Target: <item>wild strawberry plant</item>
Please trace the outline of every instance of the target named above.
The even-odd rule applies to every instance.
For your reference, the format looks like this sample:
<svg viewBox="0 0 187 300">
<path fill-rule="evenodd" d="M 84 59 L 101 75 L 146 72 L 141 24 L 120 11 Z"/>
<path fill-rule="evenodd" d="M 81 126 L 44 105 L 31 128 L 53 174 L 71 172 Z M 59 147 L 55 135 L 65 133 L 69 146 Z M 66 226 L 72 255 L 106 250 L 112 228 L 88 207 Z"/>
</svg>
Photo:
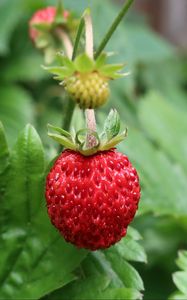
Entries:
<svg viewBox="0 0 187 300">
<path fill-rule="evenodd" d="M 19 137 L 13 151 L 9 154 L 3 127 L 1 124 L 1 176 L 8 179 L 2 182 L 1 193 L 3 207 L 2 212 L 2 247 L 6 250 L 1 259 L 5 262 L 2 270 L 1 297 L 10 298 L 41 298 L 75 279 L 73 272 L 76 268 L 79 281 L 83 280 L 78 267 L 87 255 L 87 258 L 81 268 L 85 268 L 94 263 L 100 264 L 103 270 L 99 276 L 106 283 L 100 287 L 99 297 L 104 297 L 113 295 L 140 299 L 143 288 L 143 283 L 138 273 L 126 260 L 145 261 L 146 257 L 144 251 L 133 239 L 139 239 L 138 234 L 133 229 L 127 238 L 127 243 L 139 248 L 141 255 L 133 256 L 129 253 L 123 254 L 123 246 L 122 242 L 113 249 L 105 253 L 99 253 L 89 256 L 87 251 L 78 249 L 66 243 L 58 233 L 53 229 L 48 220 L 44 206 L 44 188 L 46 173 L 46 167 L 42 143 L 34 128 L 28 124 Z M 53 126 L 49 127 L 58 134 L 48 134 L 53 138 L 63 144 L 68 150 L 64 151 L 48 176 L 46 195 L 49 215 L 53 223 L 60 231 L 65 239 L 79 247 L 93 250 L 107 248 L 120 240 L 126 233 L 127 227 L 132 220 L 136 211 L 140 195 L 139 179 L 136 171 L 132 166 L 125 155 L 116 153 L 112 148 L 126 136 L 126 132 L 119 134 L 119 118 L 116 111 L 111 112 L 105 124 L 103 133 L 99 137 L 95 127 L 94 111 L 90 109 L 86 111 L 87 130 L 82 129 L 76 134 L 75 138 L 65 130 Z M 115 65 L 105 65 L 105 55 L 98 56 L 96 62 L 92 61 L 93 53 L 93 46 L 92 27 L 90 15 L 87 11 L 84 16 L 86 31 L 86 54 L 76 59 L 74 67 L 70 59 L 62 56 L 61 60 L 67 66 L 58 67 L 61 73 L 65 70 L 68 77 L 78 73 L 83 69 L 84 74 L 92 77 L 101 72 L 100 79 L 106 80 L 118 77 L 117 71 L 122 67 Z M 66 18 L 61 6 L 56 10 L 50 7 L 35 14 L 30 23 L 30 34 L 37 46 L 47 38 L 46 30 L 50 36 L 58 31 L 58 36 L 62 37 L 67 55 L 73 54 L 73 49 L 67 48 L 67 33 L 63 33 L 64 27 L 64 22 L 60 23 L 59 17 Z M 90 81 L 87 88 L 92 84 L 92 90 L 99 89 L 98 94 L 86 95 L 83 100 L 90 105 L 80 105 L 86 108 L 93 108 L 102 103 L 101 98 L 108 96 L 104 81 L 99 86 L 96 78 L 95 82 Z M 102 266 L 105 261 L 112 266 L 121 263 L 121 267 L 117 268 L 113 266 L 117 280 L 107 279 L 109 269 Z M 98 186 L 91 189 L 87 172 L 97 177 Z M 78 182 L 71 182 L 71 175 L 68 179 L 68 170 L 74 174 L 74 178 Z M 57 187 L 58 183 L 66 188 L 66 192 L 58 191 Z M 64 203 L 67 206 L 62 214 L 62 197 L 66 199 Z M 44 45 L 45 53 L 49 50 L 51 46 L 48 42 Z M 123 7 L 123 15 L 124 15 L 132 0 Z M 70 83 L 69 78 L 65 84 L 67 90 L 71 95 L 71 89 L 67 88 Z M 72 196 L 68 199 L 68 189 L 72 189 Z M 108 193 L 111 182 L 115 183 L 112 190 Z M 126 270 L 126 274 L 121 274 L 122 265 Z M 76 40 L 80 38 L 80 23 Z M 53 268 L 59 268 L 59 274 L 53 272 Z M 76 160 L 71 167 L 72 155 Z M 10 267 L 6 264 L 9 260 L 13 261 Z M 81 200 L 80 204 L 76 203 L 79 195 Z M 63 171 L 66 155 L 67 165 Z M 81 175 L 86 175 L 84 183 L 82 179 Z M 121 252 L 121 259 L 118 263 L 118 257 Z M 113 32 L 120 20 L 113 27 Z M 60 72 L 58 79 L 63 79 Z M 57 202 L 56 192 L 60 197 Z M 112 202 L 117 201 L 114 208 Z M 84 186 L 80 187 L 81 180 Z M 113 34 L 109 32 L 108 38 Z M 59 34 L 61 29 L 63 35 Z M 59 177 L 61 182 L 57 182 Z"/>
<path fill-rule="evenodd" d="M 52 66 L 62 67 L 62 60 L 55 61 L 55 53 L 63 49 L 66 57 L 68 48 L 56 32 L 51 44 L 54 51 L 48 51 L 47 62 L 43 60 L 42 52 L 35 50 L 28 36 L 28 21 L 37 10 L 46 9 L 46 4 L 41 1 L 6 0 L 0 3 L 0 62 L 1 66 L 0 83 L 0 119 L 5 127 L 6 136 L 9 146 L 5 146 L 4 131 L 1 127 L 0 157 L 1 189 L 0 197 L 1 203 L 1 232 L 0 297 L 9 299 L 22 298 L 77 299 L 78 295 L 80 299 L 138 299 L 142 297 L 143 284 L 142 280 L 132 265 L 133 262 L 145 262 L 146 258 L 142 242 L 148 254 L 148 264 L 135 264 L 145 283 L 144 299 L 161 299 L 175 296 L 167 296 L 176 289 L 172 281 L 171 273 L 177 269 L 174 263 L 177 250 L 186 248 L 186 185 L 185 142 L 186 114 L 185 73 L 180 71 L 180 60 L 173 47 L 150 30 L 150 28 L 134 15 L 120 24 L 108 46 L 108 51 L 117 51 L 118 56 L 107 56 L 107 63 L 128 62 L 127 69 L 131 71 L 131 75 L 124 78 L 107 82 L 110 93 L 108 104 L 96 110 L 99 137 L 111 106 L 119 111 L 122 122 L 121 128 L 125 128 L 124 121 L 129 126 L 129 135 L 118 147 L 119 151 L 126 154 L 137 169 L 141 179 L 142 197 L 139 208 L 139 215 L 133 224 L 145 238 L 140 242 L 140 234 L 129 226 L 126 237 L 108 249 L 91 252 L 77 249 L 64 241 L 60 235 L 50 223 L 46 211 L 44 195 L 44 186 L 45 178 L 59 153 L 58 144 L 47 137 L 46 130 L 47 123 L 69 130 L 70 113 L 74 111 L 71 125 L 77 132 L 81 128 L 85 128 L 85 123 L 78 106 L 74 109 L 76 101 L 68 101 L 62 85 L 58 86 L 40 66 L 52 61 Z M 94 0 L 92 4 L 92 14 L 94 23 L 95 57 L 105 45 L 108 39 L 103 37 L 119 9 L 108 0 Z M 88 4 L 82 0 L 78 1 L 67 0 L 65 6 L 75 21 L 71 33 L 64 24 L 60 25 L 75 46 L 73 52 L 74 61 L 84 50 L 84 34 L 77 40 L 76 35 L 78 17 Z M 185 273 L 177 278 L 177 286 L 183 292 Z M 42 143 L 33 127 L 22 128 L 29 122 L 33 124 L 42 139 Z M 84 131 L 79 136 L 79 146 L 86 136 Z M 49 128 L 49 135 L 60 134 Z M 84 24 L 82 17 L 79 32 Z M 47 1 L 48 5 L 53 6 L 54 2 Z M 52 158 L 52 163 L 47 167 Z"/>
</svg>

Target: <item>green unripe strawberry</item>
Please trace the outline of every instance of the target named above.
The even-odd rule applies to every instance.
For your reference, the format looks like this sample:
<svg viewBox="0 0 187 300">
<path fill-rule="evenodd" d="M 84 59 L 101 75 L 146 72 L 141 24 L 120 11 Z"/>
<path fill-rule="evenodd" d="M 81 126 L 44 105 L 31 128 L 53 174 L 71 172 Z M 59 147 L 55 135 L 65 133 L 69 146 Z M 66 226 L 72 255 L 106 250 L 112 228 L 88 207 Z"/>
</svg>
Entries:
<svg viewBox="0 0 187 300">
<path fill-rule="evenodd" d="M 108 78 L 95 71 L 94 72 L 88 73 L 78 73 L 71 77 L 66 78 L 64 81 L 64 85 L 66 90 L 78 104 L 79 104 L 80 108 L 95 108 L 100 106 L 104 104 L 107 100 L 109 96 L 110 91 L 109 90 Z"/>
<path fill-rule="evenodd" d="M 65 89 L 70 96 L 75 101 L 79 104 L 80 108 L 87 109 L 85 108 L 93 109 L 101 106 L 108 100 L 110 92 L 109 87 L 109 81 L 113 79 L 122 77 L 126 74 L 119 73 L 123 66 L 122 64 L 106 64 L 106 60 L 107 56 L 104 52 L 95 60 L 90 58 L 85 54 L 80 55 L 73 61 L 61 54 L 57 55 L 61 66 L 46 68 L 53 74 L 55 74 L 55 79 L 60 80 Z"/>
</svg>

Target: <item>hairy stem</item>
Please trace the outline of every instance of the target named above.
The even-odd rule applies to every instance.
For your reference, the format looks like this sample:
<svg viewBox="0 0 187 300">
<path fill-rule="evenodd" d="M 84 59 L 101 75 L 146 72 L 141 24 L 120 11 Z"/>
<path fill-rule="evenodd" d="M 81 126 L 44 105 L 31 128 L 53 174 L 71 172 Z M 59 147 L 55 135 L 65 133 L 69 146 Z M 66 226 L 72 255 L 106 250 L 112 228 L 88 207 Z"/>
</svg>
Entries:
<svg viewBox="0 0 187 300">
<path fill-rule="evenodd" d="M 75 59 L 79 44 L 81 36 L 84 26 L 84 21 L 83 16 L 80 21 L 78 29 L 76 34 L 75 43 L 72 51 L 70 48 L 70 43 L 68 42 L 66 48 L 67 56 L 73 60 Z M 73 114 L 75 107 L 75 102 L 74 102 L 70 99 L 68 99 L 67 105 L 65 111 L 65 116 L 63 122 L 63 126 L 62 128 L 68 131 L 70 127 Z M 67 40 L 69 39 L 65 39 L 64 44 L 65 46 L 65 41 L 69 41 Z M 62 38 L 64 37 L 63 35 Z"/>
<path fill-rule="evenodd" d="M 89 10 L 85 15 L 84 18 L 85 22 L 85 26 L 86 32 L 85 30 L 86 38 L 86 49 L 85 49 L 88 56 L 92 59 L 93 59 L 93 28 L 91 15 Z"/>
<path fill-rule="evenodd" d="M 115 19 L 105 36 L 101 42 L 95 54 L 95 58 L 97 58 L 101 53 L 110 39 L 116 29 L 129 9 L 132 4 L 134 0 L 127 0 L 124 4 L 120 12 L 116 18 Z"/>
<path fill-rule="evenodd" d="M 84 18 L 85 22 L 85 26 L 86 32 L 85 30 L 86 38 L 86 52 L 89 57 L 93 59 L 93 36 L 93 29 L 91 16 L 89 11 L 85 14 Z M 85 112 L 86 122 L 87 128 L 93 131 L 96 131 L 96 126 L 95 113 L 94 109 L 86 109 Z M 87 139 L 86 143 L 88 148 L 90 148 L 94 147 L 97 143 L 96 139 L 93 135 L 89 134 L 87 134 Z"/>
<path fill-rule="evenodd" d="M 68 131 L 70 127 L 73 114 L 75 106 L 74 102 L 70 99 L 67 99 L 67 100 L 64 112 L 64 117 L 62 123 L 62 127 L 63 129 Z M 68 35 L 63 29 L 59 28 L 57 28 L 56 31 L 57 36 L 62 40 L 65 50 L 67 57 L 71 59 L 73 54 L 73 47 L 70 39 Z M 61 151 L 63 150 L 63 146 L 61 145 L 59 145 L 59 150 Z"/>
<path fill-rule="evenodd" d="M 87 128 L 91 129 L 92 131 L 96 131 L 96 124 L 95 113 L 93 109 L 85 109 L 86 122 Z"/>
<path fill-rule="evenodd" d="M 94 109 L 86 109 L 85 112 L 86 122 L 87 128 L 88 128 L 93 131 L 95 132 L 96 130 L 96 125 L 95 114 Z M 95 136 L 92 136 L 94 135 L 88 133 L 86 139 L 86 145 L 88 148 L 92 148 L 93 147 L 97 144 L 97 140 L 96 140 Z"/>
</svg>

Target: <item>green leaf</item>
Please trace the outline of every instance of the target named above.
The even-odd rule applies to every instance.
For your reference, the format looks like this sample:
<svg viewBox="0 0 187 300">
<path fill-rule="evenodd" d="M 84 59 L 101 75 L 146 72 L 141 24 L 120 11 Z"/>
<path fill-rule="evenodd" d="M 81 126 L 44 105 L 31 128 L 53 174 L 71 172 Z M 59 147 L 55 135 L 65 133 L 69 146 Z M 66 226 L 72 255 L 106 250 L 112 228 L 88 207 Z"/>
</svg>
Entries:
<svg viewBox="0 0 187 300">
<path fill-rule="evenodd" d="M 176 262 L 178 266 L 182 271 L 175 272 L 173 275 L 173 280 L 175 284 L 179 291 L 177 291 L 168 299 L 186 299 L 187 297 L 187 251 L 183 251 L 185 250 L 179 252 Z"/>
<path fill-rule="evenodd" d="M 125 299 L 133 300 L 136 299 L 141 300 L 142 298 L 142 294 L 136 290 L 135 289 L 125 288 L 114 288 L 103 292 L 101 297 L 104 299 L 109 299 L 111 300 L 116 299 L 114 300 L 120 299 L 118 300 Z"/>
<path fill-rule="evenodd" d="M 94 70 L 94 61 L 87 56 L 87 54 L 83 53 L 85 54 L 82 54 L 76 57 L 76 58 L 74 62 L 75 67 L 78 72 L 85 73 L 90 72 Z"/>
<path fill-rule="evenodd" d="M 125 286 L 128 288 L 133 288 L 140 291 L 145 289 L 144 288 L 143 282 L 140 276 L 134 267 L 133 267 L 128 263 L 121 257 L 120 257 L 114 248 L 111 248 L 105 251 L 105 255 L 106 259 L 110 262 L 111 269 L 112 268 L 117 275 L 118 273 L 118 275 L 122 282 L 124 282 Z"/>
<path fill-rule="evenodd" d="M 137 289 L 135 290 L 140 291 L 144 289 L 142 280 L 137 271 L 125 260 L 128 255 L 130 256 L 131 255 L 132 260 L 138 261 L 139 259 L 140 258 L 136 258 L 136 254 L 132 259 L 133 253 L 130 253 L 132 249 L 123 247 L 125 248 L 123 250 L 128 252 L 125 258 L 125 252 L 123 256 L 121 252 L 119 252 L 119 246 L 118 248 L 119 243 L 116 244 L 116 245 L 102 252 L 100 251 L 93 253 L 93 258 L 94 256 L 95 261 L 94 265 L 100 270 L 100 272 L 108 274 L 111 279 L 111 287 L 119 287 L 117 288 L 124 286 L 128 288 Z M 127 233 L 127 237 L 123 238 L 120 243 L 121 243 L 121 249 L 122 251 L 122 246 L 129 242 L 126 238 L 129 238 L 129 240 L 133 240 L 132 239 Z"/>
<path fill-rule="evenodd" d="M 45 206 L 44 193 L 43 189 L 44 185 L 45 164 L 43 148 L 39 137 L 33 127 L 28 125 L 19 137 L 16 145 L 11 154 L 10 165 L 6 176 L 8 184 L 5 189 L 5 193 L 1 202 L 6 220 L 1 228 L 1 233 L 0 240 L 1 244 L 0 253 L 0 298 L 5 299 L 32 299 L 30 298 L 38 299 L 51 292 L 65 285 L 76 278 L 71 272 L 78 266 L 87 253 L 86 251 L 77 250 L 76 248 L 66 243 L 60 235 L 53 227 L 48 218 Z"/>
<path fill-rule="evenodd" d="M 8 184 L 5 194 L 5 204 L 9 213 L 11 217 L 11 223 L 20 224 L 25 224 L 31 220 L 33 215 L 37 213 L 41 203 L 38 198 L 41 196 L 43 180 L 42 176 L 44 172 L 44 155 L 41 142 L 35 130 L 31 125 L 27 125 L 23 133 L 20 135 L 16 145 L 11 155 L 10 163 L 11 165 L 8 177 L 9 186 Z M 37 201 L 31 201 L 30 194 Z M 17 174 L 15 181 L 11 178 Z M 30 172 L 27 174 L 28 170 Z"/>
<path fill-rule="evenodd" d="M 107 118 L 104 124 L 104 131 L 107 137 L 107 139 L 108 141 L 112 139 L 113 137 L 117 136 L 120 130 L 120 120 L 118 112 L 114 109 L 112 109 L 107 117 Z"/>
<path fill-rule="evenodd" d="M 173 274 L 173 280 L 178 289 L 187 296 L 187 270 L 185 271 L 181 271 L 180 273 L 180 271 Z"/>
<path fill-rule="evenodd" d="M 176 261 L 177 266 L 181 269 L 183 270 L 187 270 L 187 251 L 182 250 L 180 251 L 179 251 L 177 260 Z"/>
<path fill-rule="evenodd" d="M 134 228 L 133 227 L 129 227 L 128 229 L 128 233 L 126 237 L 130 237 L 132 239 L 136 241 L 138 241 L 142 239 L 142 237 L 138 231 Z"/>
<path fill-rule="evenodd" d="M 141 238 L 138 232 L 132 228 L 129 228 L 129 232 L 127 236 L 120 241 L 121 245 L 121 252 L 118 251 L 118 247 L 119 243 L 103 251 L 91 252 L 84 261 L 83 261 L 79 270 L 79 279 L 68 285 L 64 288 L 58 290 L 50 295 L 53 300 L 58 299 L 77 299 L 77 294 L 79 299 L 89 299 L 87 300 L 96 299 L 127 299 L 129 300 L 142 299 L 141 290 L 143 290 L 143 283 L 137 271 L 126 261 L 126 256 L 135 261 L 141 261 L 135 252 L 134 258 L 133 255 L 134 253 L 132 248 L 125 247 L 126 243 L 132 242 Z M 128 241 L 126 242 L 127 237 Z M 124 247 L 122 252 L 123 245 Z"/>
<path fill-rule="evenodd" d="M 145 251 L 142 245 L 141 245 L 130 237 L 131 236 L 127 236 L 126 238 L 121 240 L 120 242 L 115 245 L 116 249 L 120 256 L 129 261 L 135 261 L 147 263 L 147 259 Z"/>
<path fill-rule="evenodd" d="M 93 276 L 89 278 L 83 279 L 85 280 L 80 280 L 70 285 L 68 285 L 62 290 L 52 294 L 53 300 L 62 299 L 69 299 L 92 300 L 109 299 L 107 300 L 120 299 L 118 300 L 125 299 L 141 299 L 141 294 L 137 291 L 133 289 L 123 288 L 112 288 L 108 289 L 107 287 L 109 283 L 109 279 L 107 276 L 101 275 L 97 275 L 99 276 Z M 77 297 L 78 294 L 78 299 Z"/>
</svg>

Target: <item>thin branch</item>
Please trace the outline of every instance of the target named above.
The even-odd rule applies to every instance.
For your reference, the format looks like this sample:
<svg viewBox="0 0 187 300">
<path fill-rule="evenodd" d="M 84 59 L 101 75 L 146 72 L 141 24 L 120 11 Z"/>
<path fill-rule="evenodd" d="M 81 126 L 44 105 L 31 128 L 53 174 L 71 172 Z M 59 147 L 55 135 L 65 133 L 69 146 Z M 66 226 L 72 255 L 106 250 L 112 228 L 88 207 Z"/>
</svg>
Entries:
<svg viewBox="0 0 187 300">
<path fill-rule="evenodd" d="M 112 24 L 105 36 L 101 42 L 95 54 L 95 58 L 97 58 L 101 53 L 107 44 L 114 32 L 125 15 L 128 11 L 134 0 L 127 0 L 123 6 L 120 12 Z"/>
<path fill-rule="evenodd" d="M 76 36 L 74 46 L 72 57 L 72 61 L 73 60 L 75 59 L 79 44 L 81 36 L 84 26 L 84 18 L 82 17 L 80 21 Z"/>
</svg>

